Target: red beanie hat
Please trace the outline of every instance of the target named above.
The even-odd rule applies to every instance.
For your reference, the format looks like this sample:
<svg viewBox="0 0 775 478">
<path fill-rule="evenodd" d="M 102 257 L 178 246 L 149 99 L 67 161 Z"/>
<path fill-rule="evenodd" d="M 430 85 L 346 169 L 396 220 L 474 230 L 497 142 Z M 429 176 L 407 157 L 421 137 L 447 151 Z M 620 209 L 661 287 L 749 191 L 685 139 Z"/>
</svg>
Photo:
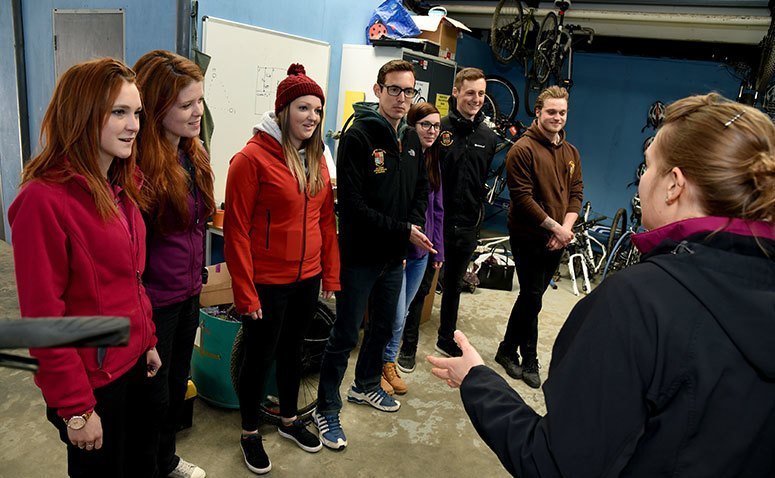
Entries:
<svg viewBox="0 0 775 478">
<path fill-rule="evenodd" d="M 278 84 L 275 105 L 275 113 L 279 112 L 287 105 L 299 97 L 307 95 L 317 96 L 323 105 L 325 101 L 323 92 L 320 86 L 313 80 L 307 76 L 303 65 L 295 63 L 291 64 L 287 72 L 289 76 Z"/>
</svg>

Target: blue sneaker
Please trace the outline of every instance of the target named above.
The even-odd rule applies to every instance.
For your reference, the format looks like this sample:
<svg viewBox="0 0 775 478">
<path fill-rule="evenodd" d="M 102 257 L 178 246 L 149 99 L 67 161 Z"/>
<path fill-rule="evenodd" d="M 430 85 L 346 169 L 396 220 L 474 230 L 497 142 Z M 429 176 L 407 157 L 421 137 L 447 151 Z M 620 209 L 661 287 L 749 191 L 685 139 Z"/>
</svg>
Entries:
<svg viewBox="0 0 775 478">
<path fill-rule="evenodd" d="M 357 385 L 353 384 L 349 390 L 347 397 L 348 401 L 359 404 L 367 404 L 381 411 L 392 412 L 398 411 L 400 407 L 400 403 L 389 395 L 379 386 L 374 390 L 367 392 L 361 390 Z"/>
<path fill-rule="evenodd" d="M 347 445 L 347 440 L 341 425 L 338 413 L 327 415 L 321 415 L 316 410 L 313 414 L 313 421 L 319 432 L 319 437 L 322 444 L 331 449 L 336 450 L 343 450 Z"/>
</svg>

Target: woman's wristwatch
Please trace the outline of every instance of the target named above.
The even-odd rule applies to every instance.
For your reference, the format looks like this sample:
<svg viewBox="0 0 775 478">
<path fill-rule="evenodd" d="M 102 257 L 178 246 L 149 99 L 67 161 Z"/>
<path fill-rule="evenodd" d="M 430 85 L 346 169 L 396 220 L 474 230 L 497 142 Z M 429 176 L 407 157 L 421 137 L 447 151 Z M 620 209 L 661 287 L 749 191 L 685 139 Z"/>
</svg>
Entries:
<svg viewBox="0 0 775 478">
<path fill-rule="evenodd" d="M 82 415 L 77 415 L 72 417 L 68 419 L 62 419 L 66 422 L 67 427 L 73 430 L 79 430 L 84 428 L 93 411 L 90 411 Z"/>
</svg>

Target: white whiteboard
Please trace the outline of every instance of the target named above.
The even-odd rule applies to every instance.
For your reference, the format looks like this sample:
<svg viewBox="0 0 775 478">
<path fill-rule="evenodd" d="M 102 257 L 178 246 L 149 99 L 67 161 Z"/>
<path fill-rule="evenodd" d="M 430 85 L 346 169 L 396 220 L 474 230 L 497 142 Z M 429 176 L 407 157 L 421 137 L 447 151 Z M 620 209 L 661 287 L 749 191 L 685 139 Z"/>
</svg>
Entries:
<svg viewBox="0 0 775 478">
<path fill-rule="evenodd" d="M 223 201 L 229 160 L 245 145 L 252 135 L 252 129 L 266 111 L 273 110 L 277 86 L 287 75 L 287 70 L 291 63 L 300 63 L 304 65 L 307 75 L 316 81 L 326 94 L 329 69 L 330 44 L 323 42 L 212 17 L 203 17 L 203 51 L 211 57 L 205 80 L 205 97 L 215 124 L 211 145 L 211 162 L 215 177 L 215 199 L 217 205 Z"/>
</svg>

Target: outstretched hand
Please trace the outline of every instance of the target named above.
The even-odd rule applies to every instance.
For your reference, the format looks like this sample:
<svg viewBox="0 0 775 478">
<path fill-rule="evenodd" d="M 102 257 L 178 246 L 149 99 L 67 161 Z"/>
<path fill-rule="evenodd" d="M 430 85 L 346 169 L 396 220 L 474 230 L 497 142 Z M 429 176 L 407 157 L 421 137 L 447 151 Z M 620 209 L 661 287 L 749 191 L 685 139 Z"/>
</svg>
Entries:
<svg viewBox="0 0 775 478">
<path fill-rule="evenodd" d="M 461 331 L 456 330 L 454 334 L 455 341 L 462 351 L 462 357 L 446 358 L 431 356 L 427 356 L 427 360 L 433 365 L 432 372 L 436 377 L 446 381 L 449 386 L 453 388 L 459 388 L 466 376 L 473 367 L 484 364 L 483 360 L 479 354 L 469 342 L 466 336 Z"/>
</svg>

